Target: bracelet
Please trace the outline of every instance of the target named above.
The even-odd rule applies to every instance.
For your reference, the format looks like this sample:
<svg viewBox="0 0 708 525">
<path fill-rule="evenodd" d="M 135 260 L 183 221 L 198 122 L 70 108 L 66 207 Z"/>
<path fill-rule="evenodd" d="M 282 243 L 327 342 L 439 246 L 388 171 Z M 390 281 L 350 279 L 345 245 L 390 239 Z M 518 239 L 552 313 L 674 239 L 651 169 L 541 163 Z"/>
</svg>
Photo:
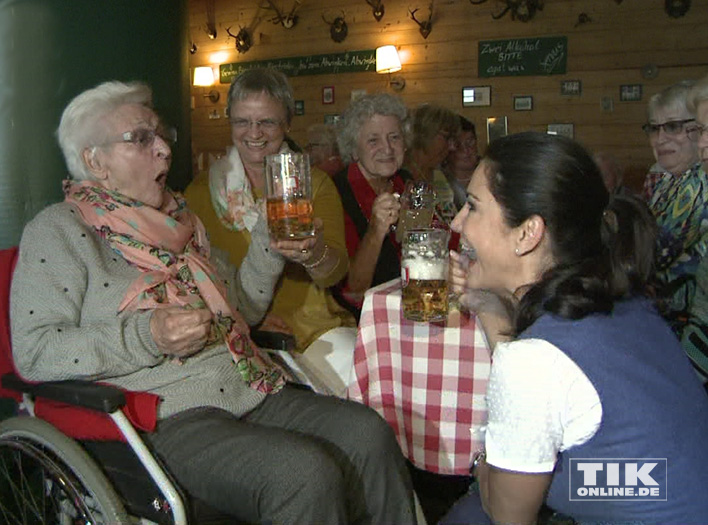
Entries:
<svg viewBox="0 0 708 525">
<path fill-rule="evenodd" d="M 302 266 L 308 270 L 313 269 L 318 266 L 322 264 L 322 263 L 325 259 L 327 257 L 329 248 L 327 244 L 325 244 L 325 247 L 321 256 L 318 260 L 313 263 L 308 264 L 304 262 L 303 261 Z"/>
<path fill-rule="evenodd" d="M 473 461 L 469 469 L 470 475 L 474 477 L 476 470 L 480 464 L 486 460 L 486 452 L 483 450 L 476 453 L 474 457 Z"/>
</svg>

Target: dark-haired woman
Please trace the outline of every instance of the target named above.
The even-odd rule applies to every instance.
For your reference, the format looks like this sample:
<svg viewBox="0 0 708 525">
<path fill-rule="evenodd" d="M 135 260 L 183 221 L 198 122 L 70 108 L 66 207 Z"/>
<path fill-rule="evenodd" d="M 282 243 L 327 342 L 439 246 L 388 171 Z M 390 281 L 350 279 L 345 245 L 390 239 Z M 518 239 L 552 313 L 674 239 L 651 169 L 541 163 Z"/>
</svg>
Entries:
<svg viewBox="0 0 708 525">
<path fill-rule="evenodd" d="M 474 462 L 480 491 L 465 497 L 445 519 L 444 523 L 480 523 L 482 507 L 495 523 L 534 523 L 543 503 L 581 522 L 624 523 L 699 523 L 708 516 L 708 468 L 708 400 L 673 333 L 642 294 L 651 269 L 654 234 L 653 219 L 643 203 L 630 198 L 610 198 L 591 155 L 567 138 L 528 132 L 493 141 L 469 184 L 467 204 L 454 220 L 453 227 L 476 252 L 477 260 L 467 268 L 462 258 L 453 254 L 452 287 L 466 293 L 462 300 L 476 311 L 495 352 L 487 394 L 489 413 L 485 450 Z M 615 495 L 600 502 L 584 496 L 588 488 L 631 488 L 656 488 L 648 498 Z M 593 486 L 577 459 L 601 465 Z M 636 466 L 638 473 L 632 481 L 632 464 L 624 468 L 623 457 Z M 615 458 L 618 476 L 603 458 Z"/>
</svg>

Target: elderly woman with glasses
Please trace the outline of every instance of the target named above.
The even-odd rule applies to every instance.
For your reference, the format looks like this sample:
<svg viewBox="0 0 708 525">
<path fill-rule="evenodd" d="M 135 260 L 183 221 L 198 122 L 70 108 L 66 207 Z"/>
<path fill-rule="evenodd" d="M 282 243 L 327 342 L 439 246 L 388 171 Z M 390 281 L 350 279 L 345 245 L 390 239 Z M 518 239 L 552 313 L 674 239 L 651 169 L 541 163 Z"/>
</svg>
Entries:
<svg viewBox="0 0 708 525">
<path fill-rule="evenodd" d="M 436 210 L 443 220 L 449 224 L 457 211 L 454 204 L 454 192 L 441 168 L 450 153 L 455 149 L 460 133 L 460 124 L 459 115 L 444 107 L 432 104 L 424 104 L 412 110 L 411 121 L 411 146 L 405 157 L 404 167 L 416 181 L 425 181 L 431 183 L 437 194 Z"/>
<path fill-rule="evenodd" d="M 664 313 L 679 332 L 693 297 L 694 286 L 693 281 L 699 262 L 708 251 L 708 209 L 705 205 L 708 200 L 708 180 L 698 158 L 695 113 L 687 106 L 687 96 L 693 85 L 693 81 L 682 81 L 650 97 L 648 109 L 648 121 L 643 128 L 649 139 L 656 161 L 646 179 L 644 186 L 644 196 L 657 222 L 658 228 L 656 259 L 657 290 L 662 300 Z"/>
<path fill-rule="evenodd" d="M 313 167 L 311 174 L 316 237 L 302 241 L 276 241 L 271 247 L 287 260 L 282 279 L 279 283 L 271 306 L 263 325 L 264 329 L 294 334 L 299 353 L 296 364 L 319 390 L 340 395 L 344 394 L 349 371 L 346 364 L 334 357 L 333 349 L 345 355 L 353 352 L 356 336 L 354 319 L 332 296 L 328 289 L 340 281 L 348 271 L 342 208 L 336 188 L 326 173 Z M 271 69 L 253 69 L 244 72 L 235 78 L 229 90 L 227 111 L 229 115 L 233 145 L 226 156 L 211 166 L 208 174 L 202 174 L 190 184 L 185 194 L 190 206 L 204 222 L 213 245 L 227 252 L 232 264 L 239 265 L 247 253 L 254 236 L 253 227 L 264 213 L 264 194 L 265 184 L 264 159 L 267 155 L 290 151 L 286 138 L 294 112 L 293 90 L 284 74 Z"/>
<path fill-rule="evenodd" d="M 454 149 L 449 152 L 442 166 L 443 171 L 450 187 L 453 193 L 455 208 L 459 211 L 464 205 L 466 201 L 466 189 L 471 177 L 479 162 L 478 144 L 475 125 L 469 120 L 463 116 L 459 116 L 460 126 L 461 129 Z"/>
<path fill-rule="evenodd" d="M 64 110 L 57 135 L 72 178 L 64 182 L 65 201 L 44 209 L 25 227 L 11 295 L 11 321 L 15 364 L 24 378 L 34 381 L 81 379 L 102 381 L 130 390 L 151 392 L 159 396 L 156 432 L 144 435 L 184 491 L 240 522 L 253 523 L 415 523 L 412 492 L 401 451 L 388 424 L 366 406 L 287 385 L 282 371 L 250 341 L 248 324 L 256 324 L 264 314 L 284 263 L 269 247 L 262 216 L 252 225 L 253 240 L 239 270 L 220 271 L 214 266 L 208 238 L 201 222 L 165 184 L 171 159 L 170 139 L 174 136 L 163 128 L 151 106 L 151 90 L 146 85 L 109 82 L 78 95 Z M 252 119 L 276 118 L 268 114 L 248 116 Z"/>
</svg>

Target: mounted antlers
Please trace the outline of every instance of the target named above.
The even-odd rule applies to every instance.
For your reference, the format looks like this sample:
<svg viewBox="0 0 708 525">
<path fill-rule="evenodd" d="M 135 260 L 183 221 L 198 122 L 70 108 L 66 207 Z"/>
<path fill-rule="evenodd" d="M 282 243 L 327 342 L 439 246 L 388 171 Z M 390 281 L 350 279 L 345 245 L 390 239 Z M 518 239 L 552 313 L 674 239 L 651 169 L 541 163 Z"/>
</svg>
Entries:
<svg viewBox="0 0 708 525">
<path fill-rule="evenodd" d="M 527 22 L 533 18 L 537 11 L 541 11 L 544 6 L 544 0 L 499 0 L 503 5 L 502 10 L 496 14 L 492 14 L 492 18 L 496 20 L 501 18 L 506 15 L 507 12 L 511 11 L 511 15 L 512 20 L 518 20 L 523 22 Z M 469 0 L 472 5 L 480 5 L 487 2 L 487 0 Z"/>
<path fill-rule="evenodd" d="M 330 26 L 330 33 L 332 40 L 338 43 L 344 41 L 348 33 L 348 28 L 345 19 L 345 15 L 342 10 L 342 17 L 337 17 L 331 22 L 327 21 L 323 13 L 322 16 L 324 22 Z"/>
<path fill-rule="evenodd" d="M 272 0 L 267 0 L 268 5 L 260 6 L 261 8 L 275 11 L 276 15 L 270 21 L 275 24 L 280 24 L 287 29 L 293 28 L 297 23 L 299 17 L 295 14 L 301 4 L 301 0 L 295 0 L 295 1 L 289 13 L 285 14 L 274 4 Z"/>
<path fill-rule="evenodd" d="M 205 29 L 207 34 L 210 39 L 215 39 L 217 35 L 215 16 L 215 6 L 214 4 L 215 0 L 206 0 L 206 16 L 207 20 Z"/>
<path fill-rule="evenodd" d="M 412 20 L 418 24 L 420 32 L 424 39 L 426 39 L 432 30 L 432 21 L 433 15 L 434 1 L 431 1 L 429 8 L 429 15 L 427 20 L 422 22 L 416 19 L 415 14 L 419 9 L 417 8 L 412 11 L 409 8 L 409 14 Z"/>
<path fill-rule="evenodd" d="M 384 15 L 384 9 L 383 0 L 366 0 L 366 3 L 372 8 L 372 12 L 375 19 L 378 23 Z"/>
<path fill-rule="evenodd" d="M 252 38 L 251 33 L 248 28 L 241 27 L 238 33 L 234 35 L 234 34 L 230 32 L 230 26 L 226 30 L 229 36 L 233 37 L 236 41 L 235 46 L 239 53 L 245 53 L 251 48 L 252 44 Z"/>
</svg>

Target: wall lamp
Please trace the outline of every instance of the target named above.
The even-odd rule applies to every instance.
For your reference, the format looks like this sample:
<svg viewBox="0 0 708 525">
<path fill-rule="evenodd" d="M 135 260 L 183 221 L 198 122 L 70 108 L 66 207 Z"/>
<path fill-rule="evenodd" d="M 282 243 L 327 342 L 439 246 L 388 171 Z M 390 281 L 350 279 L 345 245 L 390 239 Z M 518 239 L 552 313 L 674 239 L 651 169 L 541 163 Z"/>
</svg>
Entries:
<svg viewBox="0 0 708 525">
<path fill-rule="evenodd" d="M 398 76 L 391 76 L 392 73 L 402 70 L 400 59 L 396 47 L 393 45 L 387 45 L 376 48 L 376 72 L 380 74 L 389 74 L 389 84 L 393 90 L 400 91 L 404 89 L 405 85 L 405 78 Z"/>
<path fill-rule="evenodd" d="M 195 67 L 193 83 L 194 86 L 202 86 L 206 87 L 215 85 L 214 73 L 212 68 L 208 66 L 201 67 Z M 209 99 L 213 103 L 217 103 L 220 97 L 220 93 L 216 90 L 212 90 L 202 96 Z"/>
</svg>

